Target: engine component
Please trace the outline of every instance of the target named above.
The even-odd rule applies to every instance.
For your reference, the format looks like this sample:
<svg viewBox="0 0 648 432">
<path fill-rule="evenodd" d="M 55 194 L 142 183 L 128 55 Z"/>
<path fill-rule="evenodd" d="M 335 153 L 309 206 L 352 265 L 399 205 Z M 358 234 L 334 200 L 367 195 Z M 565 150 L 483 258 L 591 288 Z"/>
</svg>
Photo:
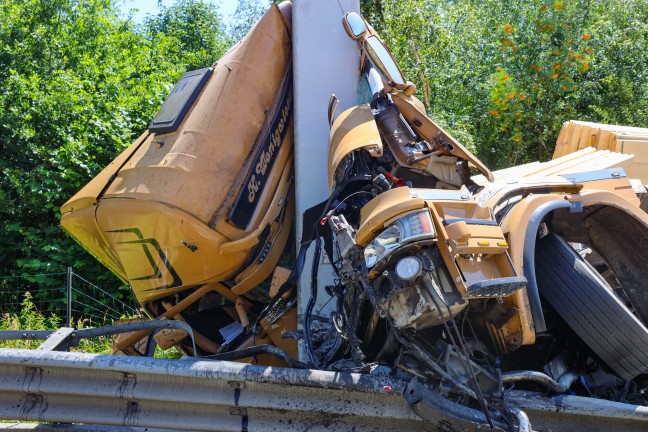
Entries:
<svg viewBox="0 0 648 432">
<path fill-rule="evenodd" d="M 375 291 L 381 299 L 380 306 L 384 314 L 390 318 L 396 328 L 411 328 L 420 330 L 441 324 L 451 319 L 464 309 L 468 303 L 464 301 L 448 277 L 444 265 L 435 266 L 432 260 L 432 253 L 426 249 L 416 256 L 407 256 L 400 259 L 394 268 L 385 271 L 374 283 Z"/>
<path fill-rule="evenodd" d="M 354 239 L 355 231 L 348 223 L 346 219 L 342 214 L 337 216 L 331 216 L 328 218 L 328 222 L 335 236 L 339 250 L 340 258 L 345 258 L 348 254 L 356 245 L 356 243 Z"/>
<path fill-rule="evenodd" d="M 463 430 L 475 430 L 489 423 L 489 417 L 482 412 L 453 402 L 441 396 L 438 392 L 431 389 L 414 378 L 408 385 L 403 393 L 406 400 L 414 412 L 420 417 L 428 421 L 433 422 L 437 419 L 440 412 L 463 422 L 462 427 Z M 503 431 L 510 430 L 506 424 L 499 421 L 495 421 L 491 430 L 496 431 Z M 520 430 L 530 430 L 530 426 L 527 418 L 523 426 Z"/>
<path fill-rule="evenodd" d="M 384 174 L 378 174 L 373 180 L 374 185 L 382 192 L 389 190 L 391 187 Z"/>
<path fill-rule="evenodd" d="M 583 381 L 591 395 L 596 396 L 602 396 L 608 394 L 613 394 L 622 382 L 618 377 L 612 374 L 604 372 L 604 371 L 600 369 L 583 376 Z"/>
</svg>

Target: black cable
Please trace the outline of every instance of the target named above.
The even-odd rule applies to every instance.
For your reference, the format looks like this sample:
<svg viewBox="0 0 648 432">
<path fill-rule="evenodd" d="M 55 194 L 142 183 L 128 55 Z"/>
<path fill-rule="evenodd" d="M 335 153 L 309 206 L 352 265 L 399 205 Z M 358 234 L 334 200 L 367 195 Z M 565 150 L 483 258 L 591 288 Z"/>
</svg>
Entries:
<svg viewBox="0 0 648 432">
<path fill-rule="evenodd" d="M 439 300 L 443 303 L 448 314 L 449 320 L 453 322 L 457 337 L 461 344 L 460 346 L 456 341 L 450 329 L 447 321 L 444 321 L 443 325 L 451 340 L 453 346 L 457 351 L 459 355 L 459 359 L 464 368 L 465 372 L 469 374 L 475 388 L 474 390 L 481 409 L 487 420 L 491 429 L 493 429 L 493 422 L 484 397 L 471 365 L 467 352 L 463 344 L 462 337 L 455 322 L 449 307 L 442 299 Z M 442 310 L 434 295 L 432 295 L 431 298 L 435 305 L 438 311 L 442 314 Z M 466 363 L 466 358 L 468 359 Z"/>
<path fill-rule="evenodd" d="M 314 351 L 312 342 L 311 323 L 312 312 L 317 299 L 318 291 L 318 280 L 319 262 L 321 255 L 321 236 L 319 232 L 319 225 L 329 212 L 332 203 L 343 190 L 351 183 L 357 181 L 371 181 L 371 176 L 363 175 L 356 175 L 346 179 L 336 187 L 327 200 L 323 207 L 322 212 L 312 228 L 311 234 L 315 239 L 316 244 L 312 263 L 311 276 L 311 295 L 308 302 L 304 318 L 304 337 L 306 344 L 307 352 L 310 360 L 317 369 L 321 369 L 321 364 Z M 350 195 L 343 199 L 344 202 Z M 337 274 L 337 269 L 333 266 L 336 271 Z"/>
<path fill-rule="evenodd" d="M 335 211 L 348 199 L 353 196 L 360 194 L 368 194 L 373 196 L 373 194 L 369 191 L 360 190 L 352 193 L 348 195 L 337 204 L 333 211 Z"/>
<path fill-rule="evenodd" d="M 321 369 L 321 365 L 316 355 L 312 344 L 311 325 L 311 317 L 312 311 L 316 302 L 318 291 L 318 273 L 319 267 L 318 265 L 321 253 L 321 239 L 318 235 L 316 241 L 312 268 L 311 271 L 311 295 L 308 302 L 304 318 L 304 333 L 307 351 L 310 361 L 317 369 Z"/>
<path fill-rule="evenodd" d="M 469 373 L 475 387 L 475 392 L 478 397 L 478 401 L 482 410 L 492 430 L 494 427 L 493 421 L 489 411 L 488 406 L 481 390 L 479 383 L 472 367 L 470 364 L 470 358 L 463 342 L 463 338 L 455 321 L 451 313 L 449 306 L 444 301 L 444 304 L 449 315 L 459 342 L 459 346 L 455 346 L 455 348 L 460 348 L 460 353 L 462 358 L 462 363 L 464 363 L 464 368 L 466 368 L 465 359 L 467 359 L 467 365 L 468 369 L 465 371 Z M 449 330 L 447 322 L 445 322 L 446 328 Z M 453 344 L 456 344 L 453 337 Z"/>
<path fill-rule="evenodd" d="M 329 211 L 331 205 L 334 200 L 350 183 L 358 181 L 371 181 L 371 176 L 365 175 L 356 175 L 346 179 L 338 185 L 328 198 L 323 207 L 322 213 L 311 228 L 310 234 L 306 231 L 307 227 L 302 227 L 302 242 L 294 268 L 288 279 L 280 288 L 275 296 L 257 318 L 254 325 L 253 331 L 256 336 L 258 325 L 261 321 L 285 293 L 296 288 L 298 279 L 299 279 L 305 263 L 306 253 L 313 239 L 316 239 L 316 249 L 314 256 L 312 269 L 311 294 L 306 311 L 306 315 L 304 319 L 304 336 L 306 340 L 308 354 L 310 359 L 317 368 L 321 370 L 321 366 L 313 350 L 311 330 L 310 327 L 312 311 L 317 298 L 317 279 L 319 267 L 319 261 L 321 254 L 321 237 L 319 231 L 319 224 Z"/>
<path fill-rule="evenodd" d="M 456 334 L 459 341 L 460 346 L 462 354 L 468 359 L 468 366 L 470 375 L 473 382 L 475 386 L 475 390 L 479 400 L 480 405 L 488 421 L 491 428 L 495 428 L 493 422 L 480 386 L 474 371 L 470 363 L 469 357 L 463 341 L 463 338 L 459 331 L 458 327 L 454 319 L 451 319 Z M 449 313 L 450 313 L 449 307 L 446 303 L 446 307 Z"/>
</svg>

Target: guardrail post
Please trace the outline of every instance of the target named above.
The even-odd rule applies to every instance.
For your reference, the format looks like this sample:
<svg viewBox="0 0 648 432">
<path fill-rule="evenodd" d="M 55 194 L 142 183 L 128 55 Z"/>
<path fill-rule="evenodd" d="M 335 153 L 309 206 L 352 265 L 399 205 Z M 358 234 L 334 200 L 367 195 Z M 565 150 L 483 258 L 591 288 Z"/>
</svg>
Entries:
<svg viewBox="0 0 648 432">
<path fill-rule="evenodd" d="M 72 297 L 71 299 L 72 291 L 72 267 L 67 267 L 67 327 L 72 327 Z"/>
</svg>

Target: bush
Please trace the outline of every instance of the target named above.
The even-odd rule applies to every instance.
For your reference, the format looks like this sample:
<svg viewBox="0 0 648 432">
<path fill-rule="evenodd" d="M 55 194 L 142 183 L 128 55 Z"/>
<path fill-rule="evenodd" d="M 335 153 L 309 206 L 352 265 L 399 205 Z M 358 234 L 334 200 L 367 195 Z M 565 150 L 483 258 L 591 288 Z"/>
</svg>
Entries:
<svg viewBox="0 0 648 432">
<path fill-rule="evenodd" d="M 35 305 L 32 300 L 32 295 L 27 291 L 21 304 L 21 309 L 19 313 L 5 313 L 0 319 L 0 330 L 55 330 L 60 326 L 61 318 L 55 315 L 46 317 L 37 310 Z M 40 345 L 43 341 L 24 341 L 20 340 L 16 341 L 0 341 L 0 347 L 5 348 L 19 348 L 34 349 Z"/>
</svg>

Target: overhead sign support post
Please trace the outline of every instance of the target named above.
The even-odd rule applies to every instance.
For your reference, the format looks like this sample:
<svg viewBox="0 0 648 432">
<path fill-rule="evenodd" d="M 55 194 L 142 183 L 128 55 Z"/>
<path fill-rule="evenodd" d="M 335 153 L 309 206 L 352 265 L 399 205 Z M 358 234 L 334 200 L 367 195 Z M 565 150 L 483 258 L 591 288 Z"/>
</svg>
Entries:
<svg viewBox="0 0 648 432">
<path fill-rule="evenodd" d="M 295 128 L 294 133 L 295 151 L 296 231 L 298 235 L 302 232 L 301 216 L 305 210 L 322 201 L 328 196 L 327 155 L 329 132 L 327 109 L 331 94 L 335 94 L 340 101 L 338 113 L 357 104 L 358 71 L 360 55 L 356 42 L 347 35 L 342 24 L 342 18 L 347 12 L 354 11 L 359 12 L 359 0 L 300 0 L 293 3 L 293 35 Z M 300 281 L 298 297 L 298 312 L 300 328 L 303 322 L 304 312 L 310 296 L 310 280 L 313 251 L 311 247 Z M 332 284 L 332 267 L 328 262 L 320 261 L 319 297 L 314 310 L 319 311 L 326 301 L 324 286 Z M 300 360 L 307 360 L 304 344 L 300 342 Z"/>
</svg>

